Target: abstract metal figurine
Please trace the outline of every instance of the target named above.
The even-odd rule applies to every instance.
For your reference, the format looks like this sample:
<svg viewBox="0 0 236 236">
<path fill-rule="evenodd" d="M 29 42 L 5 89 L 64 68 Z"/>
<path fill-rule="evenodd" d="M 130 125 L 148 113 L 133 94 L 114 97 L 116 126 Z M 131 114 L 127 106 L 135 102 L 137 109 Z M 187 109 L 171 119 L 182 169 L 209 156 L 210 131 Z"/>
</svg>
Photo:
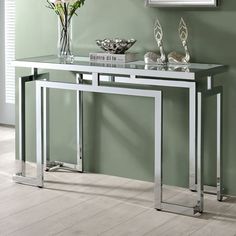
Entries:
<svg viewBox="0 0 236 236">
<path fill-rule="evenodd" d="M 163 32 L 162 27 L 158 19 L 156 19 L 154 27 L 154 36 L 156 40 L 157 44 L 159 48 L 160 54 L 158 54 L 154 52 L 148 52 L 144 55 L 144 59 L 145 63 L 150 63 L 165 64 L 166 62 L 166 57 L 163 46 L 163 40 L 162 42 L 163 36 Z"/>
<path fill-rule="evenodd" d="M 182 17 L 181 17 L 179 25 L 179 30 L 178 28 L 179 34 L 179 36 L 185 51 L 185 55 L 174 51 L 175 52 L 171 52 L 168 56 L 168 62 L 171 63 L 175 63 L 188 64 L 190 60 L 190 56 L 187 45 L 188 33 L 188 29 L 186 24 Z"/>
<path fill-rule="evenodd" d="M 168 71 L 177 71 L 186 72 L 190 72 L 190 70 L 188 64 L 172 64 L 174 63 L 168 65 Z"/>
</svg>

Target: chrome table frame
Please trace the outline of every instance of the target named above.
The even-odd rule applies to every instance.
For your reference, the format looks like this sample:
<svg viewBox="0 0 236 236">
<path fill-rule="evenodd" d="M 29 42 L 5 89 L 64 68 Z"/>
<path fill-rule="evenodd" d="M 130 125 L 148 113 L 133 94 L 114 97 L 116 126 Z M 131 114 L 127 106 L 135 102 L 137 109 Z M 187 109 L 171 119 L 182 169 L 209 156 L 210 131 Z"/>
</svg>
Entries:
<svg viewBox="0 0 236 236">
<path fill-rule="evenodd" d="M 217 186 L 216 191 L 218 200 L 222 200 L 222 169 L 221 165 L 222 159 L 221 137 L 222 127 L 222 88 L 214 88 L 213 83 L 213 75 L 226 71 L 223 66 L 217 66 L 213 69 L 204 71 L 200 73 L 178 72 L 158 71 L 121 68 L 108 68 L 100 66 L 90 66 L 67 64 L 54 64 L 41 62 L 27 61 L 22 61 L 15 61 L 14 64 L 17 67 L 31 67 L 33 75 L 29 77 L 22 77 L 19 81 L 19 103 L 20 101 L 19 118 L 20 123 L 19 130 L 19 143 L 20 147 L 19 154 L 19 158 L 21 162 L 21 171 L 14 176 L 14 180 L 18 182 L 31 184 L 33 180 L 25 176 L 24 168 L 25 162 L 25 151 L 24 114 L 25 110 L 24 103 L 25 98 L 24 87 L 27 82 L 40 79 L 38 73 L 38 69 L 53 69 L 58 70 L 73 71 L 77 72 L 76 81 L 79 85 L 84 80 L 82 74 L 88 73 L 92 74 L 92 87 L 100 88 L 100 82 L 104 80 L 101 75 L 109 75 L 108 81 L 128 84 L 148 85 L 181 88 L 186 88 L 189 92 L 189 188 L 194 191 L 197 191 L 197 203 L 194 208 L 190 208 L 166 203 L 162 203 L 162 191 L 160 190 L 159 195 L 155 193 L 159 200 L 155 200 L 155 207 L 158 209 L 187 214 L 192 214 L 203 211 L 203 190 L 214 190 L 211 186 L 203 186 L 202 175 L 203 166 L 202 159 L 203 148 L 202 141 L 202 98 L 215 95 L 217 96 Z M 75 167 L 78 171 L 83 171 L 82 116 L 82 95 L 83 91 L 78 89 L 77 94 L 77 165 L 69 165 L 69 167 Z M 46 122 L 43 122 L 43 146 L 46 147 L 47 138 L 46 131 L 47 129 Z M 44 114 L 43 120 L 46 121 L 46 86 L 45 84 L 43 96 Z M 42 186 L 41 175 L 42 167 L 38 167 L 38 174 L 39 178 L 33 184 L 38 186 Z M 207 87 L 203 90 L 199 88 L 199 84 L 203 81 L 202 78 L 207 78 Z M 43 156 L 47 158 L 47 151 L 45 147 L 43 150 Z M 126 78 L 121 76 L 129 76 Z M 41 156 L 40 153 L 36 155 Z"/>
<path fill-rule="evenodd" d="M 197 163 L 196 161 L 200 154 L 203 156 L 203 151 L 202 142 L 203 138 L 202 129 L 203 128 L 202 121 L 202 114 L 203 100 L 209 98 L 207 97 L 216 96 L 216 102 L 217 106 L 216 117 L 217 124 L 216 129 L 216 140 L 217 138 L 216 147 L 216 159 L 217 163 L 216 178 L 216 187 L 205 185 L 203 187 L 205 193 L 216 194 L 217 196 L 217 200 L 220 201 L 223 199 L 222 172 L 222 111 L 223 91 L 223 87 L 221 86 L 214 87 L 214 76 L 206 76 L 206 84 L 203 84 L 202 88 L 198 88 L 200 81 L 183 81 L 175 80 L 157 79 L 153 80 L 152 78 L 148 79 L 137 78 L 135 75 L 130 78 L 116 77 L 113 76 L 112 78 L 104 78 L 100 81 L 106 82 L 110 81 L 125 84 L 147 85 L 151 85 L 164 87 L 179 88 L 183 88 L 188 89 L 189 93 L 189 189 L 193 191 L 197 191 L 199 186 L 196 185 L 200 180 L 198 179 L 201 174 L 199 170 L 197 170 Z"/>
<path fill-rule="evenodd" d="M 43 138 L 45 130 L 43 128 L 44 124 L 46 124 L 46 118 L 45 114 L 43 110 L 45 111 L 43 104 L 45 105 L 44 100 L 45 99 L 44 94 L 46 93 L 46 89 L 51 89 L 74 90 L 81 93 L 83 91 L 90 92 L 112 94 L 135 96 L 147 97 L 154 98 L 155 103 L 154 107 L 154 111 L 155 116 L 154 123 L 155 130 L 154 139 L 154 147 L 155 159 L 154 170 L 155 174 L 154 189 L 154 207 L 161 210 L 163 208 L 162 203 L 162 92 L 157 90 L 153 90 L 131 89 L 123 88 L 107 87 L 97 86 L 93 84 L 92 86 L 88 85 L 65 83 L 56 82 L 52 82 L 44 80 L 37 80 L 36 83 L 36 149 L 37 171 L 37 176 L 28 178 L 23 175 L 23 171 L 14 177 L 14 180 L 17 182 L 43 187 L 44 180 L 43 176 L 44 170 L 44 162 L 46 158 L 45 155 L 46 144 Z M 79 135 L 77 142 L 80 143 L 79 147 L 80 153 L 82 148 L 82 140 Z M 82 116 L 77 113 L 77 119 Z M 77 121 L 81 124 L 81 120 Z"/>
</svg>

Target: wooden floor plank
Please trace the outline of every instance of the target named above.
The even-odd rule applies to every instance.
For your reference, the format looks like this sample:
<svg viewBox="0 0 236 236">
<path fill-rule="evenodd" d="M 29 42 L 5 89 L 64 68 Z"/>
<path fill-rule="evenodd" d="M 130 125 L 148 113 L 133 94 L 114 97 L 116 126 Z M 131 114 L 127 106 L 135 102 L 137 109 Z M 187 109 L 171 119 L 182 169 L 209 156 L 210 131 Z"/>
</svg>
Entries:
<svg viewBox="0 0 236 236">
<path fill-rule="evenodd" d="M 208 224 L 208 221 L 207 220 L 196 217 L 180 216 L 178 216 L 162 225 L 158 227 L 156 227 L 152 230 L 146 233 L 145 235 L 152 236 L 160 235 L 167 236 L 171 235 L 180 236 L 185 236 L 189 235 L 197 230 L 201 229 L 203 227 Z"/>
<path fill-rule="evenodd" d="M 94 218 L 101 212 L 116 206 L 121 203 L 116 200 L 104 197 L 96 197 L 89 200 L 76 205 L 72 207 L 66 209 L 50 217 L 45 218 L 32 224 L 17 230 L 9 235 L 24 236 L 30 236 L 35 235 L 33 236 L 50 235 L 56 235 L 64 230 L 66 230 L 81 221 L 85 221 L 90 222 L 90 219 Z M 90 227 L 94 227 L 91 224 Z"/>
<path fill-rule="evenodd" d="M 116 236 L 128 236 L 126 235 L 133 236 L 140 236 L 152 230 L 156 227 L 168 222 L 172 221 L 176 216 L 173 214 L 157 211 L 153 209 L 149 209 L 131 219 L 110 229 L 110 230 L 105 231 L 100 235 L 109 236 L 111 235 Z"/>
<path fill-rule="evenodd" d="M 146 211 L 146 209 L 132 205 L 124 203 L 121 203 L 117 205 L 101 212 L 97 214 L 93 217 L 89 219 L 77 222 L 72 226 L 64 230 L 60 233 L 57 235 L 66 235 L 64 236 L 71 235 L 92 235 L 90 236 L 98 235 L 102 235 L 104 231 L 114 227 L 115 226 L 123 223 L 139 214 L 144 211 Z"/>
<path fill-rule="evenodd" d="M 35 187 L 17 184 L 12 181 L 12 175 L 15 171 L 15 149 L 14 140 L 15 136 L 14 129 L 0 126 L 0 235 L 30 236 L 55 235 L 75 235 L 84 236 L 93 235 L 116 236 L 121 235 L 125 236 L 158 235 L 189 235 L 194 236 L 223 235 L 236 236 L 236 198 L 227 198 L 222 202 L 216 201 L 216 196 L 210 195 L 205 195 L 205 213 L 201 216 L 197 218 L 157 211 L 153 207 L 153 183 L 117 177 L 98 174 L 71 172 L 60 170 L 56 172 L 45 173 L 45 187 L 42 189 Z M 163 197 L 165 201 L 192 206 L 195 204 L 196 194 L 182 188 L 163 185 L 164 192 Z M 32 174 L 35 172 L 35 165 L 31 163 L 27 163 L 27 173 Z"/>
<path fill-rule="evenodd" d="M 70 194 L 71 195 L 66 195 L 60 196 L 37 205 L 26 209 L 25 210 L 4 219 L 5 220 L 0 220 L 0 235 L 3 234 L 8 234 L 17 230 L 23 228 L 36 222 L 38 222 L 47 217 L 53 216 L 54 215 L 64 210 L 72 207 L 88 199 L 89 198 L 84 195 L 82 195 L 75 198 L 75 197 Z"/>
<path fill-rule="evenodd" d="M 1 204 L 0 202 L 0 210 L 1 208 L 0 215 L 0 226 L 2 222 L 6 217 L 11 218 L 14 214 L 18 214 L 28 209 L 48 201 L 52 199 L 54 199 L 60 195 L 56 192 L 47 190 L 37 189 L 37 190 L 25 195 L 25 196 L 17 198 L 12 198 L 8 200 Z"/>
</svg>

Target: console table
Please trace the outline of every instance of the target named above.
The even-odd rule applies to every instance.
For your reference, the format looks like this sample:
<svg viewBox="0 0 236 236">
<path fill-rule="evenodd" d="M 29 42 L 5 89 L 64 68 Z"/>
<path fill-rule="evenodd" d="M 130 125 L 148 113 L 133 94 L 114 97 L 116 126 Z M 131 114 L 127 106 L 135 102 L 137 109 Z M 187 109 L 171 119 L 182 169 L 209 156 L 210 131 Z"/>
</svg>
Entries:
<svg viewBox="0 0 236 236">
<path fill-rule="evenodd" d="M 222 86 L 214 87 L 214 75 L 221 73 L 226 71 L 226 66 L 209 64 L 205 64 L 173 65 L 169 64 L 165 66 L 150 64 L 146 65 L 141 61 L 122 64 L 98 63 L 91 62 L 86 58 L 79 57 L 75 59 L 73 63 L 67 64 L 62 62 L 55 56 L 44 56 L 32 58 L 22 59 L 14 61 L 13 64 L 16 67 L 32 68 L 32 75 L 19 78 L 19 112 L 18 116 L 19 122 L 19 148 L 20 170 L 12 177 L 16 182 L 43 187 L 43 173 L 45 161 L 48 158 L 46 146 L 47 140 L 47 108 L 47 89 L 62 89 L 75 90 L 77 94 L 77 165 L 65 164 L 76 169 L 83 173 L 83 101 L 82 92 L 87 91 L 91 92 L 137 96 L 152 97 L 155 101 L 155 138 L 154 193 L 154 207 L 159 210 L 163 210 L 186 214 L 202 213 L 203 209 L 203 197 L 204 191 L 209 191 L 213 189 L 216 194 L 218 200 L 222 200 L 222 170 L 221 166 L 222 156 L 222 123 Z M 129 84 L 147 85 L 188 89 L 189 93 L 189 189 L 197 192 L 196 205 L 192 208 L 163 202 L 162 197 L 162 91 L 153 89 L 132 89 L 125 86 Z M 217 154 L 216 158 L 217 164 L 217 171 L 216 188 L 209 186 L 204 186 L 202 179 L 203 164 L 202 157 L 202 108 L 203 98 L 216 95 L 217 109 L 216 115 L 217 125 Z M 36 178 L 26 177 L 25 171 L 25 84 L 36 80 L 36 148 L 37 174 Z M 49 73 L 39 74 L 38 69 L 66 71 L 76 72 L 75 83 L 54 82 L 49 80 Z M 100 85 L 103 80 L 112 83 L 108 86 Z M 123 84 L 118 88 L 113 85 L 116 83 Z M 91 80 L 91 83 L 84 84 L 84 80 Z"/>
</svg>

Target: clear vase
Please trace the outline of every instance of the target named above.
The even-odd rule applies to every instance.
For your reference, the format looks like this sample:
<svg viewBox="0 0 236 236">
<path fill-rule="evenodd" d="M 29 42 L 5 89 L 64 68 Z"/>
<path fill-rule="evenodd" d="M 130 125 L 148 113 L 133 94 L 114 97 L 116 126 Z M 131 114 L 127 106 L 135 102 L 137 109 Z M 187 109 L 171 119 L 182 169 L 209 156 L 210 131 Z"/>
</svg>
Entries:
<svg viewBox="0 0 236 236">
<path fill-rule="evenodd" d="M 72 52 L 72 21 L 70 18 L 69 20 L 65 17 L 63 21 L 62 22 L 59 18 L 58 23 L 58 43 L 57 47 L 58 51 L 58 59 L 59 57 L 61 61 L 67 63 L 72 63 L 74 59 Z"/>
</svg>

